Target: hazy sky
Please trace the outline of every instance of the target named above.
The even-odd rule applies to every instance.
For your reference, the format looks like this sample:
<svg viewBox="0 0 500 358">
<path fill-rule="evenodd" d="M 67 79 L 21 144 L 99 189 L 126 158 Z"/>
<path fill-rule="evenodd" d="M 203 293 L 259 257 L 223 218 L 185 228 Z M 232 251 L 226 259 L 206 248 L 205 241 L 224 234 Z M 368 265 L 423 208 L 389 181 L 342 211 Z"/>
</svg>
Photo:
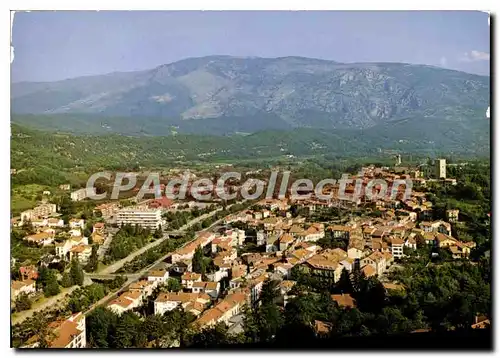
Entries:
<svg viewBox="0 0 500 358">
<path fill-rule="evenodd" d="M 12 36 L 15 58 L 12 67 L 12 81 L 49 81 L 87 75 L 147 69 L 189 57 L 213 55 L 258 56 L 262 57 L 299 56 L 329 59 L 341 62 L 403 62 L 433 65 L 474 73 L 489 74 L 490 33 L 487 13 L 458 11 L 419 12 L 316 12 L 266 11 L 230 12 L 118 12 L 61 12 L 40 12 L 16 13 Z"/>
</svg>

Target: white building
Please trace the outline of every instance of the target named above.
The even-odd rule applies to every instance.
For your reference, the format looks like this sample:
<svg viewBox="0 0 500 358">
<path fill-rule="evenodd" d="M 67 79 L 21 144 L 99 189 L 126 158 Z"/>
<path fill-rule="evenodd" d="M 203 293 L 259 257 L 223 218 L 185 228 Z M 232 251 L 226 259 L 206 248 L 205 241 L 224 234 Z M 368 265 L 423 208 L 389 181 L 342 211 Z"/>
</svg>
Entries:
<svg viewBox="0 0 500 358">
<path fill-rule="evenodd" d="M 20 294 L 24 294 L 29 295 L 36 292 L 36 288 L 35 281 L 31 279 L 26 279 L 28 280 L 20 281 L 12 281 L 11 284 L 11 300 L 15 301 Z"/>
<path fill-rule="evenodd" d="M 148 281 L 156 282 L 159 284 L 165 284 L 169 278 L 169 272 L 166 270 L 161 269 L 159 270 L 153 270 L 149 271 L 147 277 L 148 277 Z"/>
<path fill-rule="evenodd" d="M 27 210 L 21 213 L 21 222 L 28 221 L 30 221 L 37 218 L 44 218 L 49 216 L 57 212 L 57 208 L 56 204 L 54 204 L 46 203 L 29 210 Z"/>
<path fill-rule="evenodd" d="M 72 247 L 69 251 L 70 255 L 69 259 L 73 261 L 73 258 L 77 259 L 80 263 L 84 263 L 88 262 L 92 252 L 92 247 L 89 245 L 79 245 Z"/>
<path fill-rule="evenodd" d="M 435 174 L 436 178 L 446 178 L 446 159 L 436 159 L 435 162 Z"/>
<path fill-rule="evenodd" d="M 88 244 L 88 239 L 87 237 L 77 236 L 72 236 L 71 238 L 61 243 L 56 243 L 55 247 L 56 253 L 56 255 L 60 257 L 61 258 L 66 259 L 67 257 L 68 252 L 74 247 L 79 246 L 87 246 Z"/>
<path fill-rule="evenodd" d="M 85 227 L 85 220 L 83 219 L 76 219 L 72 218 L 74 219 L 70 219 L 69 223 L 69 227 L 72 229 L 84 229 Z"/>
<path fill-rule="evenodd" d="M 180 305 L 184 309 L 188 308 L 191 306 L 199 306 L 202 311 L 211 300 L 209 296 L 206 294 L 178 292 L 178 293 L 169 292 L 167 293 L 161 293 L 157 298 L 154 303 L 154 313 L 162 315 L 166 312 L 174 309 Z"/>
<path fill-rule="evenodd" d="M 161 211 L 160 209 L 152 209 L 145 207 L 141 207 L 136 206 L 124 208 L 118 211 L 117 220 L 117 225 L 127 225 L 127 224 L 135 226 L 136 225 L 143 227 L 152 229 L 156 229 L 162 224 Z"/>
<path fill-rule="evenodd" d="M 86 198 L 87 196 L 87 189 L 85 188 L 74 191 L 70 195 L 72 200 L 75 201 L 80 201 Z"/>
</svg>

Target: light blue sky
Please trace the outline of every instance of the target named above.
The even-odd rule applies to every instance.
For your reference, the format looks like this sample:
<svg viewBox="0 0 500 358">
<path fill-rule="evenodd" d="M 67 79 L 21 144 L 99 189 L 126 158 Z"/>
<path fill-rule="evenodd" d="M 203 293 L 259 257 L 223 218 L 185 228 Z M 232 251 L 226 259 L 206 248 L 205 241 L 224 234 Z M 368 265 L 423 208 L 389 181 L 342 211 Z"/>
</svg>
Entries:
<svg viewBox="0 0 500 358">
<path fill-rule="evenodd" d="M 298 12 L 285 11 L 206 12 L 47 12 L 16 13 L 13 28 L 13 42 L 15 58 L 12 68 L 12 81 L 49 81 L 87 75 L 147 69 L 189 57 L 215 55 L 258 56 L 262 57 L 301 56 L 335 60 L 341 62 L 403 62 L 433 65 L 474 73 L 489 74 L 490 33 L 487 13 L 463 11 L 349 12 L 316 11 Z"/>
</svg>

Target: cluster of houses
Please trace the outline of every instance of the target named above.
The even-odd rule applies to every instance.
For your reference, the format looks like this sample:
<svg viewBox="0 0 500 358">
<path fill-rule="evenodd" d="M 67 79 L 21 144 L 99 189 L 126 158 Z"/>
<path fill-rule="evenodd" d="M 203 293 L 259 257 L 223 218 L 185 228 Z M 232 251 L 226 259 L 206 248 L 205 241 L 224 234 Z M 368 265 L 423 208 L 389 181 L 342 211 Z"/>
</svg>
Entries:
<svg viewBox="0 0 500 358">
<path fill-rule="evenodd" d="M 58 259 L 71 260 L 75 258 L 82 263 L 86 263 L 91 255 L 92 249 L 89 243 L 89 238 L 84 236 L 83 232 L 86 226 L 85 220 L 73 218 L 69 220 L 67 225 L 61 220 L 62 224 L 55 228 L 48 226 L 34 226 L 35 233 L 26 236 L 22 239 L 28 243 L 40 246 L 46 246 L 53 245 L 55 248 L 55 254 Z M 99 245 L 103 243 L 105 235 L 104 227 L 104 223 L 96 223 L 93 227 L 91 237 L 93 243 Z"/>
<path fill-rule="evenodd" d="M 39 246 L 54 246 L 56 258 L 68 260 L 75 258 L 84 264 L 88 261 L 92 250 L 89 244 L 89 238 L 84 236 L 84 231 L 86 227 L 86 223 L 84 219 L 78 218 L 72 218 L 66 223 L 60 217 L 56 204 L 45 203 L 34 208 L 21 213 L 20 221 L 14 224 L 18 226 L 22 226 L 29 223 L 35 232 L 22 238 L 26 243 Z M 93 244 L 101 245 L 105 240 L 105 225 L 102 221 L 94 224 L 90 238 Z"/>
<path fill-rule="evenodd" d="M 32 229 L 31 233 L 22 238 L 26 244 L 42 247 L 51 247 L 54 249 L 53 254 L 49 254 L 41 258 L 41 263 L 54 262 L 62 260 L 70 261 L 76 259 L 83 264 L 87 263 L 92 253 L 92 248 L 90 243 L 100 245 L 105 241 L 105 224 L 102 222 L 95 223 L 92 228 L 92 232 L 90 237 L 85 237 L 84 232 L 86 225 L 85 220 L 80 218 L 72 218 L 66 224 L 57 211 L 57 204 L 45 203 L 31 209 L 22 212 L 18 221 L 12 222 L 12 225 L 20 227 L 29 224 Z M 36 278 L 31 277 L 21 274 L 22 280 L 11 282 L 11 297 L 14 301 L 20 293 L 32 294 L 36 292 L 35 283 Z"/>
<path fill-rule="evenodd" d="M 107 304 L 107 308 L 120 315 L 124 312 L 135 308 L 141 306 L 146 299 L 153 294 L 153 292 L 157 287 L 166 283 L 169 277 L 169 272 L 166 270 L 157 269 L 149 272 L 146 277 L 129 285 L 128 290 L 122 293 L 115 299 L 111 301 Z"/>
</svg>

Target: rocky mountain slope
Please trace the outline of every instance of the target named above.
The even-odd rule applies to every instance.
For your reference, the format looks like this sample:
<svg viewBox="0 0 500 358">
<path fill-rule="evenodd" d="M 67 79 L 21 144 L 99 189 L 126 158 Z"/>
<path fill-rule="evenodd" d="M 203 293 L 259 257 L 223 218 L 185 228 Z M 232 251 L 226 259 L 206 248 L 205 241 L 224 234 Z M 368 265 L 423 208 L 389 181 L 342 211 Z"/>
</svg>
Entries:
<svg viewBox="0 0 500 358">
<path fill-rule="evenodd" d="M 49 83 L 16 83 L 11 85 L 11 107 L 14 114 L 45 114 L 71 128 L 71 115 L 83 116 L 84 120 L 97 117 L 120 117 L 155 130 L 146 134 L 169 134 L 172 128 L 181 131 L 203 133 L 203 126 L 209 133 L 216 134 L 302 127 L 329 129 L 364 129 L 401 120 L 418 121 L 422 119 L 453 123 L 482 119 L 490 101 L 489 77 L 475 75 L 428 66 L 393 63 L 362 63 L 348 64 L 299 57 L 269 58 L 239 58 L 227 56 L 212 56 L 200 58 L 192 58 L 160 66 L 151 70 L 127 73 L 114 73 L 100 76 L 84 77 Z M 99 120 L 100 127 L 119 133 L 120 122 L 115 120 Z M 37 122 L 36 117 L 25 116 L 22 123 Z"/>
</svg>

